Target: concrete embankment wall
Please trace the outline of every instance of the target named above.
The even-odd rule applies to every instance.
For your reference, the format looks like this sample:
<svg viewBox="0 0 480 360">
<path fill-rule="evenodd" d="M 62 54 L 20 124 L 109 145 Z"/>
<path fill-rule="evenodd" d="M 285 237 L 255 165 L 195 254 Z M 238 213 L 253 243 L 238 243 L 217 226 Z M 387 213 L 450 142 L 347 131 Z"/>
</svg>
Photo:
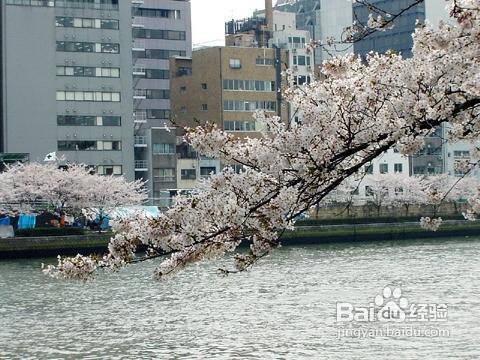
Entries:
<svg viewBox="0 0 480 360">
<path fill-rule="evenodd" d="M 78 253 L 96 253 L 94 252 L 104 253 L 107 249 L 108 243 L 112 235 L 106 234 L 91 233 L 84 235 L 56 236 L 36 237 L 18 237 L 14 238 L 0 239 L 0 259 L 5 258 L 19 258 L 64 255 L 75 255 Z"/>
<path fill-rule="evenodd" d="M 446 221 L 436 232 L 424 230 L 421 228 L 418 222 L 406 223 L 384 223 L 345 225 L 300 226 L 293 231 L 286 232 L 282 237 L 282 244 L 286 246 L 291 245 L 300 245 L 326 243 L 343 242 L 378 241 L 390 241 L 420 239 L 447 238 L 450 237 L 468 237 L 480 239 L 480 222 L 452 221 Z"/>
</svg>

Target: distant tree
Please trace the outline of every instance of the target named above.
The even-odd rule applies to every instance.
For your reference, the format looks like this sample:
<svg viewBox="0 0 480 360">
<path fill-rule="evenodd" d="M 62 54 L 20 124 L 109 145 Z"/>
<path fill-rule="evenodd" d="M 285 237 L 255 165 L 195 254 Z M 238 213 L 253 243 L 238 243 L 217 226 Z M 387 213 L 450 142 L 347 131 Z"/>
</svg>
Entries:
<svg viewBox="0 0 480 360">
<path fill-rule="evenodd" d="M 15 165 L 8 167 L 7 171 L 0 173 L 0 212 L 13 214 L 25 212 L 44 211 L 55 211 L 59 213 L 67 211 L 77 215 L 86 209 L 89 213 L 104 214 L 119 206 L 138 205 L 142 204 L 147 198 L 143 181 L 128 182 L 121 176 L 101 176 L 93 173 L 91 168 L 81 164 L 77 165 L 73 164 L 61 168 L 55 163 L 42 164 L 33 162 L 33 163 Z"/>
</svg>

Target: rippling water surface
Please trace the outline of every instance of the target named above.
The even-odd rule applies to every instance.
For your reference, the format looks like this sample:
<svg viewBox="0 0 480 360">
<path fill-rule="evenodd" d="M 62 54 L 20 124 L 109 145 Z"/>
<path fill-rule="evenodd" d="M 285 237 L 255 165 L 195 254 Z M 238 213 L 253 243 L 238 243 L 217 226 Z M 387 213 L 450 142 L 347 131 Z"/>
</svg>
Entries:
<svg viewBox="0 0 480 360">
<path fill-rule="evenodd" d="M 298 359 L 305 358 L 328 359 L 441 359 L 445 358 L 480 359 L 480 239 L 452 239 L 419 242 L 349 244 L 283 248 L 262 261 L 251 272 L 227 277 L 219 277 L 215 271 L 224 261 L 202 264 L 164 282 L 155 282 L 151 276 L 156 263 L 146 263 L 131 267 L 117 274 L 98 277 L 94 282 L 85 284 L 56 281 L 43 276 L 39 269 L 45 259 L 6 261 L 0 262 L 0 358 L 130 358 L 199 358 Z M 370 303 L 387 285 L 400 286 L 409 302 L 426 303 L 448 303 L 448 322 L 440 324 L 450 335 L 435 338 L 400 336 L 357 338 L 339 336 L 339 325 L 335 319 L 336 302 L 349 302 L 359 306 Z M 369 327 L 380 327 L 377 322 Z"/>
</svg>

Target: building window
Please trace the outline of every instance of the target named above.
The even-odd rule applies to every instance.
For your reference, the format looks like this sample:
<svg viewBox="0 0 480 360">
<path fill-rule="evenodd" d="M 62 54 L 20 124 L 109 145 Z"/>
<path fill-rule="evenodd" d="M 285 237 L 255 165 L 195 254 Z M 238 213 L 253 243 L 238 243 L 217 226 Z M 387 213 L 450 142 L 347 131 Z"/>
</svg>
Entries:
<svg viewBox="0 0 480 360">
<path fill-rule="evenodd" d="M 56 91 L 56 101 L 82 101 L 101 102 L 121 102 L 120 92 L 91 91 Z"/>
<path fill-rule="evenodd" d="M 256 58 L 256 65 L 263 66 L 273 66 L 274 64 L 274 59 L 266 58 Z"/>
<path fill-rule="evenodd" d="M 159 155 L 157 154 L 159 154 L 163 155 L 168 154 L 168 155 L 175 154 L 175 144 L 159 143 L 161 144 L 153 144 L 153 154 Z"/>
<path fill-rule="evenodd" d="M 380 164 L 379 166 L 379 170 L 380 174 L 384 174 L 388 173 L 388 164 Z"/>
<path fill-rule="evenodd" d="M 147 109 L 146 112 L 146 118 L 149 119 L 169 119 L 170 117 L 170 110 L 166 109 Z"/>
<path fill-rule="evenodd" d="M 216 174 L 216 168 L 214 167 L 201 167 L 200 170 L 200 176 L 203 178 L 211 176 L 211 174 Z"/>
<path fill-rule="evenodd" d="M 235 69 L 240 69 L 241 67 L 241 63 L 240 59 L 230 59 L 229 62 L 230 68 Z"/>
<path fill-rule="evenodd" d="M 395 163 L 397 164 L 394 164 L 394 172 L 397 173 L 403 173 L 403 164 L 399 163 Z"/>
<path fill-rule="evenodd" d="M 194 169 L 181 169 L 181 180 L 196 180 L 196 170 Z"/>
<path fill-rule="evenodd" d="M 201 87 L 203 90 L 207 90 L 207 83 L 203 83 L 202 82 Z"/>
<path fill-rule="evenodd" d="M 188 67 L 179 67 L 176 72 L 176 77 L 188 76 L 192 75 L 192 69 Z"/>
<path fill-rule="evenodd" d="M 88 140 L 84 140 L 72 141 L 67 140 L 63 141 L 58 141 L 57 147 L 59 151 L 120 151 L 122 146 L 121 145 L 121 141 L 104 141 Z"/>
<path fill-rule="evenodd" d="M 365 186 L 365 195 L 368 197 L 373 196 L 373 191 L 371 187 L 369 186 Z"/>
<path fill-rule="evenodd" d="M 201 107 L 202 112 L 203 111 L 207 111 L 208 109 L 208 104 L 202 104 Z"/>
<path fill-rule="evenodd" d="M 121 116 L 93 116 L 71 115 L 57 115 L 57 125 L 62 126 L 121 126 Z"/>
<path fill-rule="evenodd" d="M 175 169 L 173 168 L 154 168 L 153 171 L 153 176 L 154 182 L 171 182 L 175 181 Z"/>
<path fill-rule="evenodd" d="M 123 174 L 121 165 L 100 165 L 98 166 L 97 167 L 97 174 L 102 175 L 121 175 Z"/>
<path fill-rule="evenodd" d="M 174 19 L 179 19 L 181 18 L 181 14 L 180 10 L 166 9 L 145 8 L 141 7 L 133 7 L 132 15 L 134 16 L 147 17 L 156 17 Z"/>
<path fill-rule="evenodd" d="M 144 75 L 135 74 L 134 77 L 138 78 L 157 79 L 169 79 L 169 72 L 168 70 L 158 69 L 145 69 L 144 71 Z"/>
<path fill-rule="evenodd" d="M 470 151 L 454 151 L 454 158 L 469 159 L 470 157 Z"/>
<path fill-rule="evenodd" d="M 63 76 L 86 77 L 111 77 L 116 78 L 120 77 L 120 68 L 106 67 L 96 67 L 74 66 L 57 66 L 57 76 Z"/>
<path fill-rule="evenodd" d="M 145 89 L 146 99 L 169 99 L 170 97 L 169 90 L 161 89 Z"/>
<path fill-rule="evenodd" d="M 117 43 L 104 43 L 82 42 L 60 41 L 56 41 L 56 50 L 60 52 L 82 52 L 105 53 L 113 53 L 117 54 L 120 53 L 120 45 Z"/>
<path fill-rule="evenodd" d="M 364 169 L 365 169 L 365 173 L 367 174 L 371 174 L 369 175 L 373 174 L 373 165 L 371 164 L 367 165 L 366 165 Z"/>
</svg>

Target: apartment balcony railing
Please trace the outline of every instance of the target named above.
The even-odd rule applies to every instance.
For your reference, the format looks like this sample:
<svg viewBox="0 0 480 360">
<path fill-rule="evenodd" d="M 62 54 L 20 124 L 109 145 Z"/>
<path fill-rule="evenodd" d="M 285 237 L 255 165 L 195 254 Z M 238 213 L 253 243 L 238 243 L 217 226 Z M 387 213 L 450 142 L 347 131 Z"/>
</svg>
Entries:
<svg viewBox="0 0 480 360">
<path fill-rule="evenodd" d="M 132 28 L 144 28 L 145 26 L 145 22 L 144 18 L 140 17 L 133 16 L 132 19 Z"/>
<path fill-rule="evenodd" d="M 135 136 L 134 141 L 134 146 L 137 147 L 147 147 L 147 137 L 145 136 Z"/>
<path fill-rule="evenodd" d="M 148 162 L 145 160 L 135 160 L 135 171 L 142 172 L 144 172 L 148 171 Z"/>
<path fill-rule="evenodd" d="M 135 89 L 134 91 L 133 98 L 136 99 L 146 99 L 146 90 L 144 89 Z"/>
<path fill-rule="evenodd" d="M 145 51 L 146 45 L 145 40 L 141 39 L 135 39 L 132 44 L 132 51 Z"/>
<path fill-rule="evenodd" d="M 146 123 L 147 121 L 147 115 L 145 111 L 138 111 L 133 114 L 134 123 Z"/>
<path fill-rule="evenodd" d="M 135 65 L 133 68 L 133 75 L 141 76 L 145 76 L 146 72 L 145 73 L 146 69 L 144 65 Z"/>
</svg>

